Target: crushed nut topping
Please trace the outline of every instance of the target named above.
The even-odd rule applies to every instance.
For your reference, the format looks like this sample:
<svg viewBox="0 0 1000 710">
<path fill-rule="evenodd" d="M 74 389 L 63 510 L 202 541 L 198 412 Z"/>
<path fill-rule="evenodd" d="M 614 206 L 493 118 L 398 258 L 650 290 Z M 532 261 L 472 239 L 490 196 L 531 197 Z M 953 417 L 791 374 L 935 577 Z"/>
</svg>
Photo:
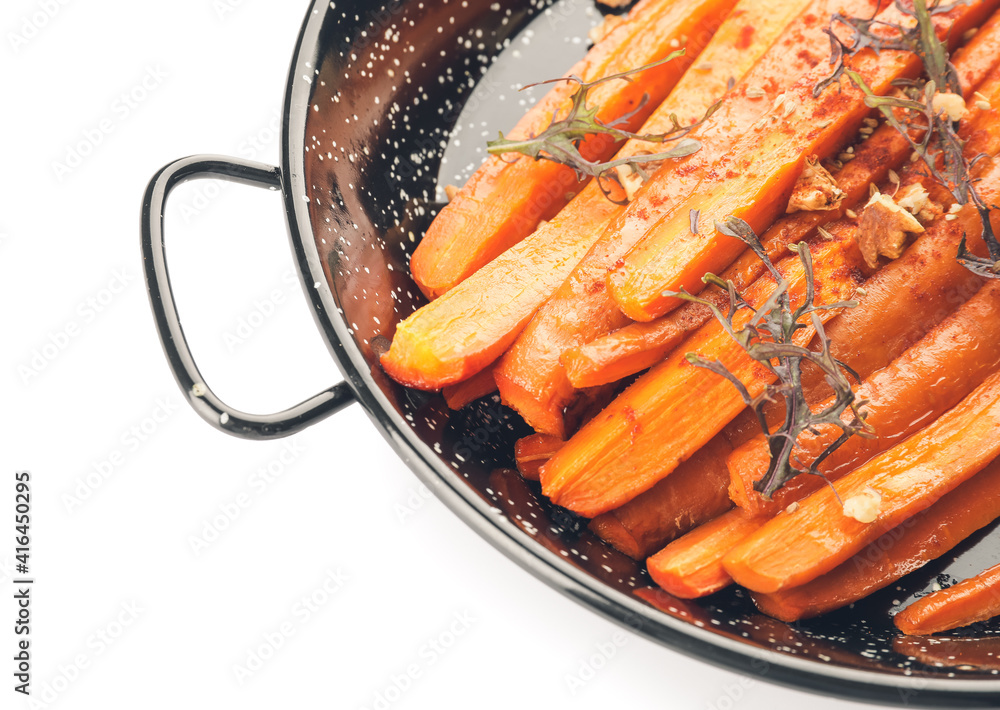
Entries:
<svg viewBox="0 0 1000 710">
<path fill-rule="evenodd" d="M 862 523 L 867 524 L 874 522 L 878 517 L 881 507 L 882 495 L 868 485 L 861 493 L 850 497 L 843 501 L 843 511 L 845 516 L 850 517 Z"/>
<path fill-rule="evenodd" d="M 801 174 L 794 187 L 785 213 L 792 213 L 800 211 L 819 211 L 837 208 L 846 195 L 839 187 L 835 179 L 818 161 L 817 156 L 813 155 L 807 157 Z"/>
<path fill-rule="evenodd" d="M 906 233 L 924 233 L 924 228 L 912 214 L 898 205 L 888 194 L 876 193 L 871 197 L 862 214 L 858 230 L 858 243 L 862 254 L 869 267 L 876 268 L 880 254 L 894 260 L 901 255 L 906 242 Z"/>
<path fill-rule="evenodd" d="M 963 96 L 953 93 L 944 92 L 935 94 L 932 101 L 933 110 L 937 113 L 944 113 L 952 121 L 958 121 L 965 117 L 967 113 L 967 109 Z"/>
</svg>

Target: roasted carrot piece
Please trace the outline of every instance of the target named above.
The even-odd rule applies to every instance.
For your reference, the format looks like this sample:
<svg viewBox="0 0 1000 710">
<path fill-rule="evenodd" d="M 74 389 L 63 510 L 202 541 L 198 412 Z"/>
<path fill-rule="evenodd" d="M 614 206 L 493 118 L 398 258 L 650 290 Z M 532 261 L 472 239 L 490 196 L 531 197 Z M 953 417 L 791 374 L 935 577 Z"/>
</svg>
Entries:
<svg viewBox="0 0 1000 710">
<path fill-rule="evenodd" d="M 733 450 L 724 434 L 719 434 L 677 467 L 675 471 L 648 490 L 620 507 L 593 519 L 589 526 L 592 531 L 612 546 L 634 559 L 642 560 L 679 536 L 729 510 L 733 506 L 728 496 L 728 472 L 724 464 L 726 454 Z"/>
<path fill-rule="evenodd" d="M 575 387 L 594 386 L 640 371 L 659 362 L 673 346 L 678 331 L 672 322 L 630 325 L 603 288 L 605 272 L 642 235 L 649 220 L 682 193 L 679 187 L 661 179 L 662 170 L 638 197 L 615 226 L 584 259 L 580 266 L 520 336 L 502 365 L 501 388 L 508 401 L 537 426 L 558 421 L 558 409 L 573 397 Z M 909 144 L 890 126 L 883 126 L 856 149 L 856 157 L 834 175 L 846 196 L 839 210 L 797 213 L 778 220 L 762 239 L 774 258 L 789 243 L 802 239 L 813 227 L 836 218 L 868 195 L 868 184 L 884 181 L 889 169 L 897 167 L 910 154 Z M 969 43 L 955 54 L 954 63 L 968 99 L 993 71 L 1000 57 L 1000 16 L 994 15 Z M 761 273 L 760 260 L 746 251 L 723 275 L 741 287 Z M 767 59 L 776 55 L 772 49 L 746 80 L 757 85 Z M 984 143 L 975 145 L 976 150 L 993 155 L 996 151 Z M 972 124 L 982 111 L 975 107 L 967 123 Z M 983 91 L 991 97 L 996 90 L 983 86 Z M 678 316 L 686 326 L 690 324 L 688 316 Z M 610 243 L 612 250 L 601 252 L 599 248 Z M 691 169 L 694 155 L 684 168 Z M 595 268 L 587 271 L 586 265 L 593 263 Z M 697 308 L 686 304 L 682 309 Z"/>
<path fill-rule="evenodd" d="M 729 156 L 719 161 L 710 175 L 682 203 L 662 217 L 660 221 L 608 276 L 608 289 L 623 312 L 635 321 L 650 321 L 680 304 L 678 299 L 664 295 L 665 291 L 700 290 L 702 274 L 724 270 L 743 250 L 745 245 L 714 230 L 713 225 L 731 215 L 744 220 L 760 232 L 785 210 L 787 199 L 803 168 L 805 156 L 816 155 L 823 159 L 837 151 L 871 110 L 864 103 L 864 93 L 851 82 L 841 82 L 840 88 L 830 87 L 814 98 L 813 87 L 830 71 L 828 66 L 819 66 L 797 81 L 773 107 L 770 118 L 759 121 Z M 876 54 L 869 49 L 850 59 L 851 67 L 861 75 L 874 93 L 881 95 L 893 90 L 893 81 L 914 76 L 922 66 L 919 56 L 904 52 Z M 972 6 L 956 7 L 951 13 L 935 15 L 937 33 L 942 37 L 957 36 L 984 21 L 997 2 L 986 2 Z M 894 5 L 879 15 L 887 21 L 906 22 Z M 701 210 L 700 233 L 691 232 L 689 211 Z"/>
<path fill-rule="evenodd" d="M 718 359 L 757 396 L 771 380 L 771 372 L 750 357 L 717 321 L 711 321 L 690 336 L 669 358 L 640 378 L 584 427 L 541 469 L 542 491 L 556 503 L 589 518 L 622 505 L 673 472 L 679 463 L 688 458 L 746 407 L 734 386 L 722 377 L 688 363 L 684 353 L 696 352 L 709 360 Z M 817 303 L 833 303 L 851 294 L 855 287 L 853 267 L 861 257 L 849 235 L 823 243 L 813 249 Z M 803 297 L 805 285 L 804 268 L 797 257 L 791 257 L 778 264 L 794 301 Z M 775 288 L 770 274 L 756 281 L 744 294 L 749 303 L 760 305 Z M 807 343 L 812 333 L 802 329 L 797 336 Z M 744 311 L 738 317 L 737 328 L 750 316 Z"/>
<path fill-rule="evenodd" d="M 824 614 L 857 601 L 945 554 L 971 535 L 1000 517 L 1000 461 L 995 460 L 982 471 L 905 524 L 892 529 L 831 571 L 805 584 L 768 594 L 753 593 L 753 600 L 761 611 L 782 621 L 791 622 Z"/>
<path fill-rule="evenodd" d="M 497 388 L 491 367 L 488 367 L 466 380 L 443 388 L 442 393 L 449 408 L 453 410 L 458 410 L 470 403 L 495 392 Z"/>
<path fill-rule="evenodd" d="M 647 569 L 654 581 L 666 591 L 680 598 L 689 599 L 708 595 L 732 584 L 732 579 L 723 567 L 722 558 L 733 547 L 762 525 L 765 520 L 748 517 L 742 510 L 734 509 L 678 538 L 647 560 Z"/>
<path fill-rule="evenodd" d="M 590 184 L 557 215 L 538 228 L 531 236 L 507 250 L 438 300 L 405 320 L 384 363 L 391 376 L 410 386 L 432 388 L 462 380 L 503 352 L 538 308 L 565 279 L 621 207 L 607 198 L 596 183 Z M 674 115 L 681 124 L 696 122 L 724 91 L 729 78 L 749 67 L 792 8 L 804 5 L 804 0 L 768 0 L 751 4 L 745 3 L 724 23 L 705 51 L 703 60 L 712 66 L 711 71 L 698 70 L 682 81 L 642 128 L 643 133 L 659 133 L 672 129 Z M 649 143 L 633 140 L 625 144 L 617 156 L 625 157 L 649 150 Z M 565 431 L 539 426 L 528 416 L 528 421 L 538 430 L 564 437 Z M 746 42 L 746 27 L 754 28 L 750 46 L 740 49 Z"/>
<path fill-rule="evenodd" d="M 983 468 L 1000 453 L 1000 373 L 995 373 L 961 402 L 926 428 L 832 484 L 833 488 L 822 488 L 800 502 L 794 514 L 774 517 L 727 556 L 723 564 L 734 580 L 754 591 L 769 593 L 808 582 L 838 566 L 880 535 L 928 507 Z"/>
<path fill-rule="evenodd" d="M 962 581 L 950 587 L 934 592 L 914 602 L 895 616 L 894 622 L 898 629 L 908 635 L 927 635 L 973 624 L 1000 615 L 1000 563 L 980 574 Z"/>
<path fill-rule="evenodd" d="M 609 210 L 601 221 L 579 220 L 575 211 L 564 211 L 556 220 L 567 219 L 563 227 L 599 240 L 531 321 L 501 361 L 496 373 L 502 399 L 524 417 L 536 430 L 564 437 L 567 433 L 562 413 L 576 395 L 559 360 L 561 352 L 625 325 L 627 321 L 604 290 L 607 271 L 642 236 L 656 213 L 693 189 L 702 173 L 715 159 L 730 150 L 740 134 L 757 120 L 775 95 L 828 54 L 829 39 L 821 31 L 829 22 L 834 4 L 818 0 L 791 21 L 791 17 L 803 5 L 745 0 L 725 23 L 701 58 L 712 65 L 712 84 L 718 92 L 731 75 L 739 79 L 711 120 L 690 134 L 702 143 L 702 149 L 682 161 L 667 161 L 624 209 Z M 712 99 L 698 92 L 704 80 L 699 72 L 687 75 L 660 109 L 665 119 L 681 96 L 701 96 L 706 107 Z M 835 6 L 846 13 L 871 13 L 871 0 L 844 0 Z M 605 200 L 589 185 L 588 201 Z M 539 250 L 549 250 L 548 241 L 538 240 Z M 752 34 L 750 45 L 744 48 L 746 35 Z"/>
<path fill-rule="evenodd" d="M 415 281 L 429 298 L 437 298 L 532 232 L 540 221 L 553 217 L 567 202 L 566 194 L 573 195 L 585 186 L 570 167 L 549 161 L 538 161 L 516 154 L 491 156 L 435 219 L 414 253 L 410 264 Z M 603 38 L 571 72 L 588 81 L 635 69 L 665 57 L 682 44 L 686 55 L 644 72 L 635 80 L 607 82 L 595 88 L 588 96 L 588 105 L 598 107 L 597 119 L 610 123 L 634 111 L 623 127 L 635 131 L 662 101 L 699 54 L 734 5 L 736 0 L 644 0 L 632 10 L 625 21 Z M 525 115 L 508 137 L 525 138 L 545 130 L 554 115 L 566 110 L 575 86 L 570 82 L 557 82 L 546 97 Z M 615 153 L 616 143 L 601 134 L 587 138 L 579 149 L 586 160 L 605 160 Z"/>
<path fill-rule="evenodd" d="M 524 479 L 537 481 L 540 467 L 565 443 L 561 440 L 550 435 L 536 433 L 520 439 L 515 443 L 515 460 L 517 469 Z"/>
<path fill-rule="evenodd" d="M 852 437 L 825 460 L 819 470 L 830 480 L 835 480 L 851 469 L 909 436 L 954 406 L 1000 366 L 1000 286 L 999 282 L 989 284 L 901 356 L 863 382 L 856 390 L 857 399 L 866 401 L 867 421 L 874 430 L 874 438 Z M 817 476 L 802 475 L 791 480 L 767 502 L 752 487 L 766 472 L 771 458 L 765 437 L 760 435 L 732 453 L 726 461 L 732 478 L 730 493 L 732 500 L 751 515 L 772 514 L 824 484 Z M 802 469 L 807 467 L 842 434 L 838 427 L 820 426 L 815 433 L 804 432 L 797 441 L 796 462 Z M 833 404 L 831 400 L 815 406 L 819 411 Z"/>
</svg>

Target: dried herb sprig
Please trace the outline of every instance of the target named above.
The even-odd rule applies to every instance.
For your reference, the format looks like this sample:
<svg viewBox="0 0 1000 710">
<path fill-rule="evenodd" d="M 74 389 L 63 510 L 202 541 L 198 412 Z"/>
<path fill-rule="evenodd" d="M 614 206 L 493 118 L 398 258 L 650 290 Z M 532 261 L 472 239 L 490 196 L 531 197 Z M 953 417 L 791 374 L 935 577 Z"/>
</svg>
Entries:
<svg viewBox="0 0 1000 710">
<path fill-rule="evenodd" d="M 709 361 L 694 353 L 687 353 L 688 362 L 718 374 L 731 382 L 755 413 L 767 439 L 771 457 L 768 471 L 753 487 L 767 500 L 790 479 L 802 473 L 822 476 L 818 469 L 822 462 L 853 435 L 867 435 L 870 430 L 860 409 L 866 402 L 857 400 L 847 374 L 859 379 L 856 373 L 831 355 L 829 341 L 817 313 L 821 311 L 854 307 L 858 302 L 846 301 L 825 305 L 816 305 L 811 253 L 805 242 L 793 246 L 805 270 L 806 292 L 803 303 L 793 310 L 787 283 L 772 263 L 758 237 L 747 223 L 731 216 L 725 223 L 716 223 L 715 229 L 747 244 L 765 264 L 777 283 L 774 293 L 758 308 L 754 308 L 738 293 L 733 283 L 710 273 L 703 277 L 703 282 L 720 287 L 728 293 L 729 307 L 725 313 L 710 301 L 692 295 L 683 290 L 667 294 L 709 307 L 725 330 L 751 357 L 766 367 L 776 378 L 758 397 L 751 397 L 745 385 L 719 361 Z M 806 469 L 796 466 L 795 445 L 800 435 L 807 431 L 815 433 L 821 424 L 840 427 L 842 434 Z M 801 370 L 803 362 L 810 362 L 821 370 L 835 393 L 834 401 L 824 409 L 814 412 L 806 402 L 801 380 Z M 784 401 L 785 418 L 780 428 L 772 433 L 764 410 L 767 403 Z M 793 337 L 797 332 L 810 327 L 814 328 L 820 347 L 815 351 L 795 344 Z M 753 313 L 744 325 L 737 327 L 733 319 L 744 309 Z M 853 415 L 848 422 L 842 417 L 848 409 Z"/>
<path fill-rule="evenodd" d="M 487 143 L 489 153 L 498 155 L 515 152 L 540 160 L 548 160 L 569 166 L 576 172 L 577 179 L 594 178 L 607 198 L 621 204 L 628 202 L 612 198 L 611 183 L 621 186 L 616 169 L 620 166 L 627 166 L 645 180 L 649 176 L 642 166 L 691 155 L 701 149 L 701 143 L 685 136 L 710 117 L 721 104 L 721 100 L 710 106 L 700 121 L 682 127 L 675 113 L 668 115 L 673 128 L 663 133 L 651 134 L 634 133 L 622 127 L 648 103 L 650 97 L 646 93 L 633 110 L 607 123 L 598 118 L 599 107 L 587 106 L 587 98 L 590 90 L 601 84 L 617 80 L 632 81 L 631 76 L 683 56 L 685 49 L 679 49 L 661 60 L 627 71 L 614 74 L 589 82 L 576 75 L 526 85 L 522 90 L 536 86 L 564 81 L 577 83 L 578 88 L 571 98 L 571 105 L 563 118 L 553 117 L 547 128 L 537 135 L 521 140 L 506 139 L 501 132 L 498 139 Z M 604 135 L 617 142 L 631 139 L 660 144 L 677 141 L 669 150 L 651 154 L 642 154 L 605 161 L 591 161 L 584 158 L 579 149 L 584 138 L 594 135 Z"/>
<path fill-rule="evenodd" d="M 912 9 L 895 0 L 896 8 L 904 15 L 914 18 L 915 24 L 910 27 L 874 19 L 861 19 L 835 14 L 827 31 L 831 39 L 833 73 L 813 88 L 816 95 L 846 75 L 866 94 L 865 104 L 879 110 L 890 124 L 906 138 L 914 152 L 922 158 L 931 176 L 949 191 L 959 205 L 974 204 L 980 218 L 989 258 L 978 257 L 968 250 L 964 233 L 956 258 L 967 268 L 983 277 L 1000 278 L 1000 244 L 989 220 L 991 207 L 985 204 L 975 187 L 971 169 L 982 155 L 969 159 L 964 154 L 965 142 L 957 135 L 958 123 L 934 101 L 940 92 L 962 96 L 960 81 L 945 45 L 938 37 L 933 24 L 933 16 L 951 11 L 959 2 L 943 5 L 935 0 L 928 6 L 926 0 L 914 0 Z M 845 58 L 856 54 L 867 47 L 878 53 L 883 50 L 905 51 L 916 54 L 924 64 L 925 76 L 923 80 L 896 82 L 902 96 L 876 96 L 859 74 L 846 67 Z M 850 28 L 849 44 L 839 39 L 832 29 L 838 23 Z"/>
</svg>

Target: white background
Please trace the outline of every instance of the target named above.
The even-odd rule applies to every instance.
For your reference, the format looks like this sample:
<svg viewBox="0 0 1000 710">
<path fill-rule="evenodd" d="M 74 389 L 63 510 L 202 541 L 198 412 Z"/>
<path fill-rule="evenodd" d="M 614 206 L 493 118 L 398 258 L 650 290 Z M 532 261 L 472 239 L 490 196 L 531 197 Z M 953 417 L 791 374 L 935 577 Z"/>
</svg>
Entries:
<svg viewBox="0 0 1000 710">
<path fill-rule="evenodd" d="M 625 633 L 539 583 L 476 536 L 422 488 L 356 406 L 285 442 L 253 443 L 230 438 L 205 425 L 180 399 L 154 332 L 140 270 L 138 218 L 142 191 L 156 168 L 184 154 L 211 152 L 277 162 L 277 113 L 305 2 L 182 0 L 160 3 L 113 0 L 5 0 L 0 10 L 2 118 L 0 140 L 0 275 L 3 345 L 2 452 L 0 544 L 1 707 L 140 708 L 211 707 L 268 708 L 617 707 L 743 710 L 799 706 L 825 710 L 858 706 L 738 677 Z M 206 378 L 223 398 L 250 411 L 280 410 L 339 379 L 293 278 L 279 198 L 252 188 L 193 183 L 178 191 L 167 213 L 170 261 L 183 319 Z M 33 702 L 13 693 L 12 474 L 20 467 L 33 474 Z M 408 665 L 418 678 L 403 682 Z"/>
</svg>

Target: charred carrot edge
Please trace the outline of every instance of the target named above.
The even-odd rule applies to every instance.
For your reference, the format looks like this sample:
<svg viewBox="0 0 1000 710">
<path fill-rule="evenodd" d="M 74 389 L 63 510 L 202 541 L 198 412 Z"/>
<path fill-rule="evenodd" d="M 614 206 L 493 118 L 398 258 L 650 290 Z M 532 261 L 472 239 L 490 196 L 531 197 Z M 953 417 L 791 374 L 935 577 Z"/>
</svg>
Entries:
<svg viewBox="0 0 1000 710">
<path fill-rule="evenodd" d="M 776 516 L 731 552 L 724 561 L 725 568 L 736 581 L 754 591 L 769 593 L 808 582 L 838 566 L 880 535 L 928 507 L 983 468 L 1000 453 L 1000 373 L 994 373 L 960 403 L 909 439 L 880 455 L 828 487 L 819 490 L 800 502 L 794 514 Z M 844 512 L 854 506 L 858 507 L 853 518 Z"/>
<path fill-rule="evenodd" d="M 693 351 L 710 360 L 719 358 L 747 387 L 754 397 L 773 377 L 767 369 L 749 357 L 714 319 L 694 333 L 663 363 L 640 378 L 584 427 L 541 470 L 542 491 L 556 503 L 589 518 L 617 507 L 652 487 L 657 481 L 671 474 L 680 461 L 690 457 L 746 407 L 735 388 L 725 379 L 689 363 L 684 354 Z M 819 245 L 813 250 L 818 303 L 832 303 L 852 294 L 855 287 L 854 267 L 861 256 L 849 235 Z M 778 262 L 793 299 L 802 298 L 805 286 L 804 271 L 797 256 Z M 756 281 L 744 294 L 749 303 L 762 303 L 775 286 L 770 274 Z M 813 334 L 804 329 L 797 334 L 804 344 Z M 822 317 L 832 317 L 832 312 L 824 311 Z M 749 318 L 745 311 L 738 318 Z"/>
<path fill-rule="evenodd" d="M 589 526 L 594 533 L 620 551 L 636 560 L 642 560 L 675 538 L 724 513 L 732 507 L 728 494 L 728 472 L 724 464 L 725 455 L 733 449 L 724 435 L 719 433 L 689 459 L 681 463 L 674 473 L 660 481 L 649 490 L 620 507 L 593 519 Z"/>
<path fill-rule="evenodd" d="M 560 358 L 570 382 L 575 388 L 592 387 L 612 382 L 655 365 L 672 349 L 687 330 L 710 317 L 707 310 L 694 304 L 684 304 L 676 312 L 647 323 L 633 323 L 578 347 L 568 349 Z M 821 224 L 839 218 L 868 195 L 869 185 L 883 183 L 890 169 L 898 169 L 910 153 L 910 146 L 892 126 L 884 124 L 856 148 L 855 157 L 833 175 L 846 197 L 837 209 L 817 212 L 800 212 L 778 219 L 761 239 L 773 260 L 789 244 L 800 240 Z M 972 40 L 956 54 L 954 65 L 960 77 L 967 101 L 978 89 L 991 107 L 984 109 L 975 105 L 964 123 L 962 137 L 973 137 L 970 147 L 970 155 L 982 153 L 993 155 L 1000 149 L 1000 137 L 992 103 L 1000 103 L 1000 80 L 996 66 L 1000 58 L 1000 14 L 994 14 Z M 755 254 L 746 251 L 721 275 L 741 289 L 763 272 L 763 264 Z M 702 293 L 706 299 L 720 292 L 711 286 Z"/>
<path fill-rule="evenodd" d="M 944 589 L 939 590 L 917 600 L 896 615 L 893 621 L 898 629 L 908 635 L 927 635 L 970 625 L 1000 615 L 1000 563 L 982 573 Z"/>
<path fill-rule="evenodd" d="M 566 195 L 576 194 L 584 185 L 569 166 L 513 155 L 491 156 L 434 220 L 412 257 L 411 270 L 420 289 L 432 299 L 443 294 L 532 232 L 540 221 L 554 216 L 566 203 Z M 624 126 L 629 130 L 637 129 L 666 96 L 697 57 L 730 10 L 736 0 L 645 0 L 629 13 L 627 20 L 614 29 L 571 71 L 587 81 L 634 69 L 665 57 L 683 43 L 686 55 L 644 72 L 641 80 L 608 82 L 595 88 L 589 95 L 589 105 L 599 107 L 598 118 L 609 123 L 634 111 Z M 557 82 L 546 97 L 521 120 L 511 136 L 523 138 L 543 131 L 554 115 L 565 109 L 576 86 L 569 82 Z M 598 161 L 609 158 L 618 146 L 606 136 L 600 135 L 587 138 L 579 148 L 585 159 Z"/>
<path fill-rule="evenodd" d="M 453 410 L 461 409 L 470 403 L 495 392 L 497 388 L 491 367 L 488 367 L 475 375 L 459 383 L 442 388 L 442 393 L 449 408 Z"/>
<path fill-rule="evenodd" d="M 732 579 L 723 567 L 722 559 L 730 549 L 762 525 L 764 520 L 751 518 L 739 509 L 734 509 L 678 538 L 647 560 L 647 568 L 653 580 L 667 592 L 684 599 L 697 598 L 716 592 L 732 583 Z"/>
<path fill-rule="evenodd" d="M 955 405 L 1000 366 L 1000 286 L 999 282 L 989 284 L 901 356 L 863 382 L 856 390 L 857 400 L 866 401 L 867 421 L 876 434 L 874 438 L 852 437 L 826 459 L 820 469 L 828 480 L 835 480 L 856 466 L 905 438 Z M 772 514 L 823 485 L 819 477 L 802 475 L 791 480 L 767 502 L 752 487 L 768 470 L 770 454 L 766 438 L 761 434 L 732 453 L 726 460 L 731 475 L 730 496 L 735 503 L 752 515 Z M 824 425 L 814 433 L 805 432 L 797 439 L 796 464 L 805 469 L 840 436 L 840 429 Z M 816 406 L 821 411 L 831 405 L 832 399 Z"/>
<path fill-rule="evenodd" d="M 589 220 L 581 227 L 567 217 L 566 227 L 600 237 L 566 281 L 549 298 L 503 358 L 495 373 L 502 399 L 521 414 L 534 429 L 564 437 L 566 433 L 563 411 L 577 394 L 558 359 L 563 351 L 628 324 L 605 291 L 607 270 L 645 233 L 646 225 L 665 206 L 689 193 L 715 158 L 729 151 L 740 133 L 757 120 L 775 95 L 828 54 L 828 39 L 822 32 L 822 25 L 830 19 L 830 9 L 820 0 L 810 5 L 793 20 L 794 7 L 749 0 L 738 7 L 743 13 L 733 13 L 701 58 L 712 63 L 712 70 L 686 76 L 658 112 L 667 118 L 677 101 L 692 118 L 699 115 L 689 97 L 697 96 L 703 73 L 710 74 L 714 85 L 732 75 L 739 79 L 711 120 L 690 134 L 702 143 L 702 149 L 682 161 L 667 161 L 624 210 L 617 209 L 595 228 Z M 848 0 L 840 5 L 845 12 L 870 13 L 868 0 Z M 745 27 L 756 27 L 749 47 L 741 49 Z M 587 200 L 603 199 L 592 185 Z M 546 242 L 539 242 L 541 250 L 547 249 Z M 777 36 L 777 41 L 767 47 L 769 41 Z M 559 217 L 576 213 L 564 211 Z"/>
<path fill-rule="evenodd" d="M 743 251 L 743 244 L 714 230 L 713 225 L 731 216 L 743 219 L 756 231 L 763 231 L 783 210 L 808 154 L 826 158 L 839 150 L 871 111 L 864 103 L 864 93 L 851 82 L 844 82 L 813 97 L 813 88 L 829 71 L 829 67 L 820 65 L 796 82 L 775 105 L 769 118 L 758 122 L 729 156 L 717 163 L 712 173 L 675 209 L 667 213 L 608 276 L 608 288 L 621 310 L 635 321 L 649 321 L 680 305 L 680 300 L 663 294 L 668 291 L 700 291 L 702 274 L 723 270 Z M 922 68 L 920 58 L 910 53 L 881 53 L 865 50 L 851 59 L 852 68 L 864 77 L 871 90 L 879 95 L 892 91 L 892 81 L 912 77 Z M 951 13 L 934 16 L 939 37 L 957 36 L 983 22 L 999 2 L 994 1 L 955 8 Z M 886 21 L 906 21 L 894 5 L 879 15 Z M 689 211 L 700 209 L 700 234 L 691 233 Z"/>
<path fill-rule="evenodd" d="M 522 477 L 528 480 L 537 481 L 540 467 L 565 443 L 561 440 L 553 436 L 536 433 L 520 439 L 515 443 L 515 460 L 517 468 Z"/>
<path fill-rule="evenodd" d="M 602 232 L 607 222 L 622 208 L 608 199 L 594 183 L 528 238 L 507 250 L 446 294 L 409 317 L 398 327 L 391 348 L 383 363 L 390 376 L 409 386 L 430 390 L 458 382 L 478 371 L 505 350 L 537 309 L 556 290 Z M 691 122 L 699 118 L 725 88 L 728 77 L 747 62 L 746 57 L 736 66 L 720 66 L 719 70 L 695 72 L 699 81 L 684 80 L 642 128 L 644 132 L 657 133 L 673 127 L 672 116 L 681 110 L 679 121 Z M 731 54 L 731 46 L 742 41 L 737 28 L 747 26 L 742 22 L 724 22 L 719 40 L 711 42 L 706 57 L 715 61 Z M 629 141 L 618 155 L 628 156 L 649 148 L 649 143 Z M 539 431 L 565 437 L 565 431 L 539 426 L 528 416 L 528 421 Z M 759 19 L 760 9 L 740 14 Z M 503 387 L 500 394 L 507 400 L 510 388 Z M 769 0 L 763 9 L 773 9 L 774 0 Z M 702 83 L 705 74 L 710 81 Z"/>
<path fill-rule="evenodd" d="M 995 460 L 982 471 L 909 521 L 889 531 L 833 570 L 805 584 L 769 594 L 753 593 L 752 598 L 762 612 L 786 622 L 791 622 L 820 615 L 852 603 L 894 582 L 910 572 L 943 555 L 974 533 L 1000 517 L 1000 461 Z"/>
</svg>

